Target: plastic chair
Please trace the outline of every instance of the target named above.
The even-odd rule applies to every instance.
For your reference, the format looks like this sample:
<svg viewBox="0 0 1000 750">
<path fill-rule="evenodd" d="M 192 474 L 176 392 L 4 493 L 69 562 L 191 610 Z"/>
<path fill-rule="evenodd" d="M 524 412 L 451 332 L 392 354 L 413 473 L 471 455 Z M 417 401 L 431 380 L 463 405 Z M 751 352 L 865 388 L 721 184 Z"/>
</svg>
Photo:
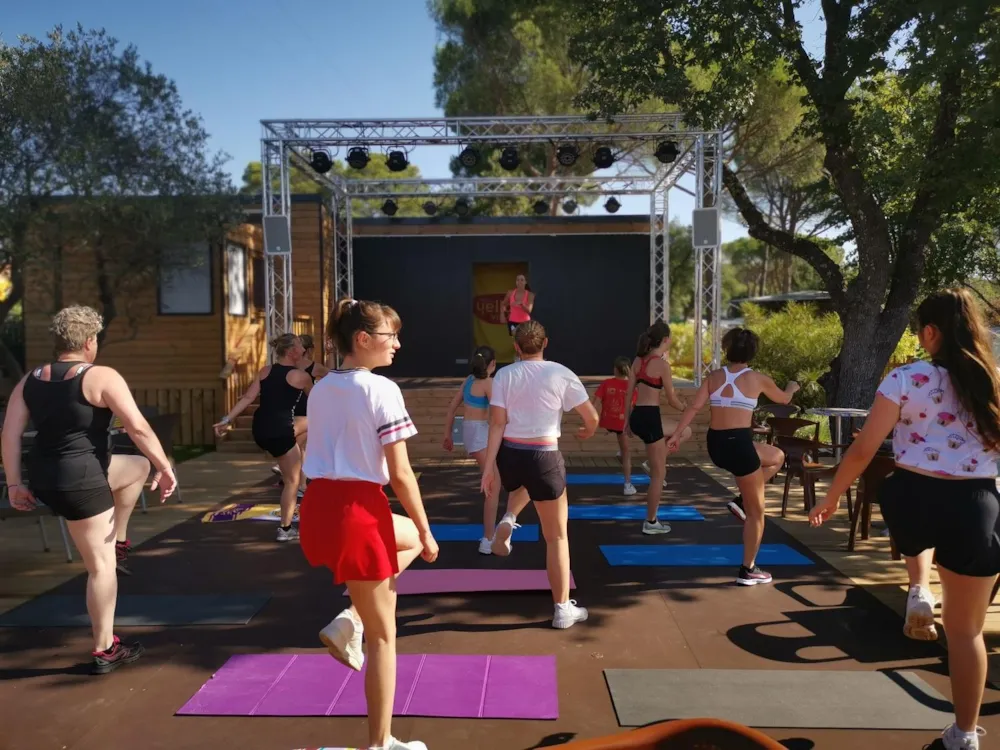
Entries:
<svg viewBox="0 0 1000 750">
<path fill-rule="evenodd" d="M 573 742 L 559 746 L 565 750 L 702 750 L 706 748 L 719 748 L 723 750 L 785 750 L 784 746 L 768 736 L 748 727 L 719 719 L 705 718 L 663 722 L 615 735 Z"/>
</svg>

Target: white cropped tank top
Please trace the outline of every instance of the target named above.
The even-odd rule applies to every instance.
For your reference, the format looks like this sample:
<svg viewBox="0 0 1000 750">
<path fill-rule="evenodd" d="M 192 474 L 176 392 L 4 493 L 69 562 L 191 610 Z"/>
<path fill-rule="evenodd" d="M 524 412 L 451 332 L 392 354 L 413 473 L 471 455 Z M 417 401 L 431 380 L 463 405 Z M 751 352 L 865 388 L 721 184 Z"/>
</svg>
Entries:
<svg viewBox="0 0 1000 750">
<path fill-rule="evenodd" d="M 750 367 L 746 367 L 732 374 L 727 368 L 721 368 L 726 379 L 723 385 L 710 395 L 710 406 L 753 410 L 757 407 L 758 398 L 751 399 L 743 394 L 737 386 L 735 381 L 741 374 L 751 371 Z M 723 391 L 730 386 L 733 392 L 731 396 L 722 396 Z"/>
</svg>

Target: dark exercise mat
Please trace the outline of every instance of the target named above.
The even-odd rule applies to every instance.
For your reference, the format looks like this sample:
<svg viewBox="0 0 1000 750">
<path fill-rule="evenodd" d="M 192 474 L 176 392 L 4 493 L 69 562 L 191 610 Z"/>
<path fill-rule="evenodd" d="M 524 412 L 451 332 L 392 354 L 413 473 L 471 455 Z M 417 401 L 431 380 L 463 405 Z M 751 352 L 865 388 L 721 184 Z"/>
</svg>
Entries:
<svg viewBox="0 0 1000 750">
<path fill-rule="evenodd" d="M 121 627 L 247 624 L 271 598 L 269 594 L 251 594 L 169 595 L 120 595 L 116 606 L 115 625 Z M 0 616 L 0 627 L 89 627 L 85 596 L 81 595 L 44 595 L 23 604 Z"/>
<path fill-rule="evenodd" d="M 885 673 L 872 671 L 793 670 L 663 669 L 609 669 L 604 672 L 620 726 L 635 727 L 665 720 L 714 717 L 754 727 L 820 729 L 940 730 L 954 720 L 950 702 L 912 672 Z"/>
</svg>

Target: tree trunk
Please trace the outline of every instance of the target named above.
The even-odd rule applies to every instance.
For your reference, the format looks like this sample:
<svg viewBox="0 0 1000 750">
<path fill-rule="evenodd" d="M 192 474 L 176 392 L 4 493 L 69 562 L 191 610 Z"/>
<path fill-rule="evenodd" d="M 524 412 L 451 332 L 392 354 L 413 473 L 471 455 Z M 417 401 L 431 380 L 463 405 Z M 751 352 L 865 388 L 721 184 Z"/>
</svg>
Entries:
<svg viewBox="0 0 1000 750">
<path fill-rule="evenodd" d="M 762 269 L 759 287 L 758 296 L 764 296 L 765 294 L 768 270 L 769 264 L 770 246 L 764 243 L 763 250 L 763 256 Z"/>
</svg>

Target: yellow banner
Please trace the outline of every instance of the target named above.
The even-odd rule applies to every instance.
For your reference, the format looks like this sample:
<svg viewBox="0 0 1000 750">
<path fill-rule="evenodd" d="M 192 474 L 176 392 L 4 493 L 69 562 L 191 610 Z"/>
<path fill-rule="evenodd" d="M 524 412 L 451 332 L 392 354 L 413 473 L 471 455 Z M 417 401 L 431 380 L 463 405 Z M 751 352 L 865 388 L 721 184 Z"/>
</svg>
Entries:
<svg viewBox="0 0 1000 750">
<path fill-rule="evenodd" d="M 527 263 L 475 263 L 473 267 L 473 326 L 475 346 L 490 346 L 495 350 L 498 363 L 514 362 L 515 353 L 512 340 L 502 316 L 501 308 L 505 293 L 514 287 L 515 280 L 518 274 L 527 274 L 528 268 Z"/>
</svg>

